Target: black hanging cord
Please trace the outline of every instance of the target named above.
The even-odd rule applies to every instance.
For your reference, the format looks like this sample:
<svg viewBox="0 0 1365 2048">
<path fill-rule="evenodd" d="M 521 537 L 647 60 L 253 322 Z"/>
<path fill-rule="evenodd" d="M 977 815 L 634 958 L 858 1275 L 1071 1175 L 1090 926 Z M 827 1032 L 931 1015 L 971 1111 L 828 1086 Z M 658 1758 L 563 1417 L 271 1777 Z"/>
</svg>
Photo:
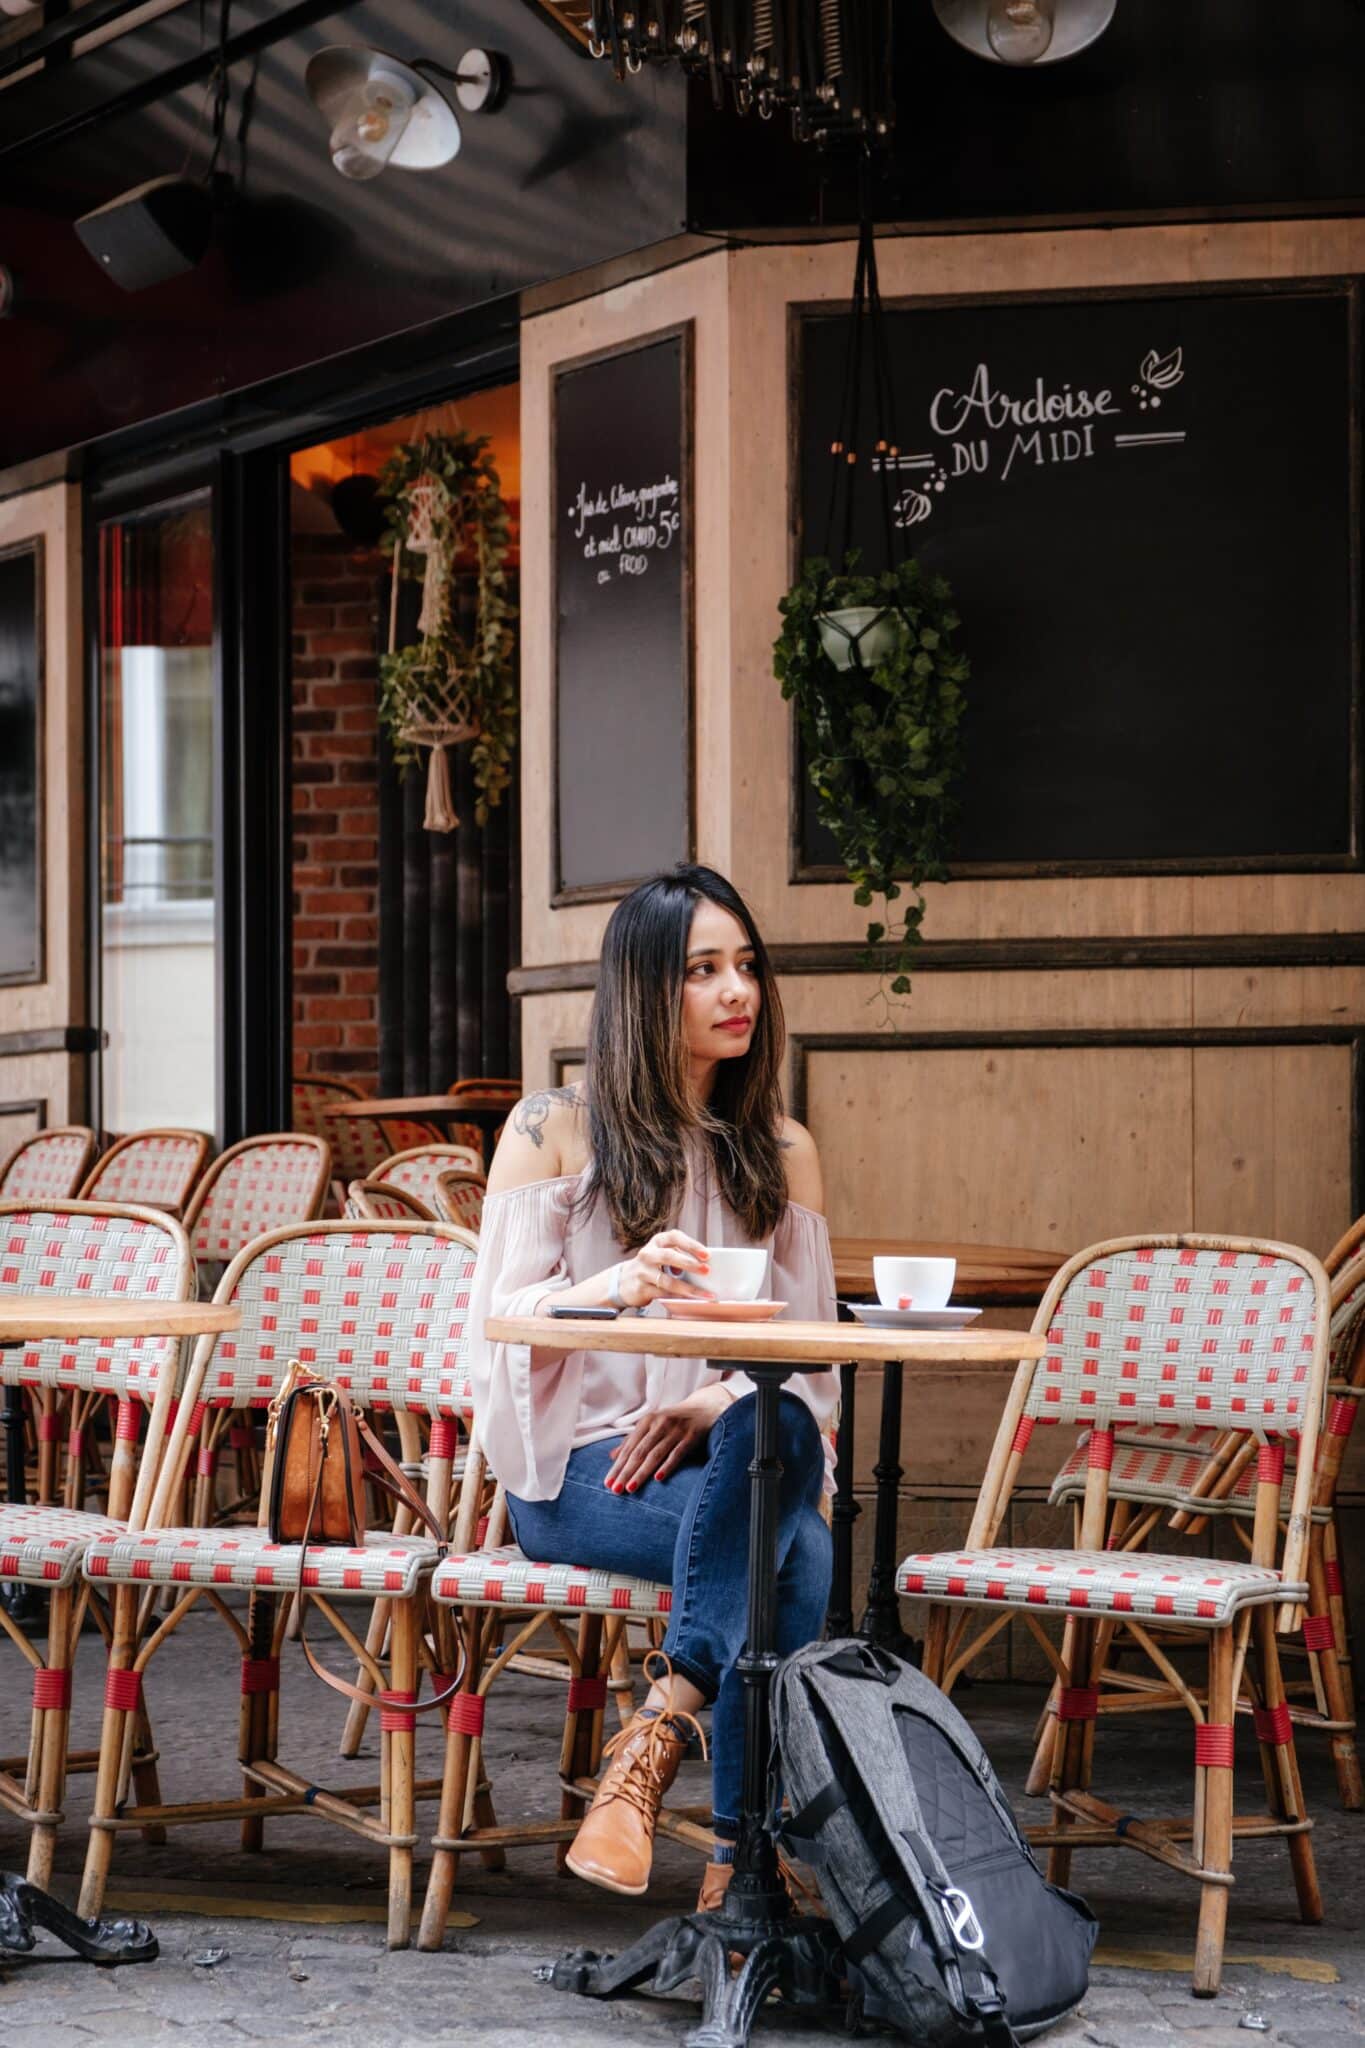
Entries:
<svg viewBox="0 0 1365 2048">
<path fill-rule="evenodd" d="M 206 185 L 210 184 L 217 169 L 225 133 L 230 91 L 230 74 L 227 50 L 230 32 L 231 0 L 220 0 L 217 45 L 214 65 L 210 78 L 212 97 L 212 148 L 204 179 Z"/>
<path fill-rule="evenodd" d="M 879 483 L 885 543 L 885 567 L 893 567 L 897 552 L 893 478 L 899 452 L 894 429 L 893 392 L 889 347 L 879 284 L 871 191 L 872 155 L 865 147 L 859 161 L 859 224 L 854 279 L 847 321 L 843 374 L 834 437 L 830 446 L 831 472 L 823 552 L 836 574 L 842 572 L 851 546 L 863 428 L 863 385 L 865 357 L 871 381 L 871 452 Z"/>
</svg>

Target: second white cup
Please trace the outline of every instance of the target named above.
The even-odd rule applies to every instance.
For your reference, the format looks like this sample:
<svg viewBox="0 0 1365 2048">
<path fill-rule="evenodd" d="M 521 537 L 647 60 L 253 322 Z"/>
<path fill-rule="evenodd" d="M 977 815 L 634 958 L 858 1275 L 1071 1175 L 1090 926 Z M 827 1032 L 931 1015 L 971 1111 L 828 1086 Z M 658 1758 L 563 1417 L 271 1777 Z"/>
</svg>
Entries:
<svg viewBox="0 0 1365 2048">
<path fill-rule="evenodd" d="M 942 1309 L 951 1297 L 957 1263 L 954 1258 L 880 1256 L 873 1259 L 873 1277 L 879 1301 L 886 1308 L 910 1307 L 928 1310 Z"/>
</svg>

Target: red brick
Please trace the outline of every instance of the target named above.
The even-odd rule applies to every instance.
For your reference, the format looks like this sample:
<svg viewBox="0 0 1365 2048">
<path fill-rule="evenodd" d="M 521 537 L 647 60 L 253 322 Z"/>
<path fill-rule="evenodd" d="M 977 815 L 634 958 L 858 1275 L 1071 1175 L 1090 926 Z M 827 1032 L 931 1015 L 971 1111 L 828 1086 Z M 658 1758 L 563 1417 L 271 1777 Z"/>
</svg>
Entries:
<svg viewBox="0 0 1365 2048">
<path fill-rule="evenodd" d="M 344 994 L 358 996 L 372 996 L 378 994 L 378 974 L 375 968 L 352 968 L 343 972 L 341 979 Z"/>
<path fill-rule="evenodd" d="M 335 623 L 342 628 L 367 627 L 372 630 L 378 623 L 378 607 L 373 601 L 363 604 L 339 604 Z"/>
<path fill-rule="evenodd" d="M 378 881 L 378 873 L 377 866 L 372 864 L 362 865 L 341 865 L 338 871 L 338 878 L 343 888 L 370 889 L 377 889 Z"/>
<path fill-rule="evenodd" d="M 338 921 L 333 919 L 296 916 L 293 921 L 293 935 L 297 941 L 325 941 L 335 939 L 339 929 Z"/>
<path fill-rule="evenodd" d="M 319 786 L 313 790 L 313 803 L 319 811 L 338 810 L 355 802 L 355 793 L 352 789 L 335 786 Z"/>
<path fill-rule="evenodd" d="M 345 838 L 337 839 L 329 848 L 330 855 L 337 860 L 376 860 L 378 851 L 377 840 L 372 836 L 349 839 Z"/>
<path fill-rule="evenodd" d="M 370 1006 L 367 999 L 335 996 L 319 998 L 311 1004 L 311 1015 L 319 1022 L 362 1022 L 368 1020 L 370 1013 Z"/>
<path fill-rule="evenodd" d="M 295 605 L 292 617 L 292 625 L 295 632 L 305 633 L 315 629 L 332 629 L 339 623 L 347 624 L 351 621 L 338 621 L 335 608 L 331 603 L 309 603 Z"/>
<path fill-rule="evenodd" d="M 329 722 L 329 729 L 311 734 L 305 740 L 305 754 L 312 759 L 367 759 L 373 761 L 375 753 L 373 736 L 344 734 L 330 728 Z"/>
<path fill-rule="evenodd" d="M 312 703 L 317 706 L 335 706 L 339 707 L 365 705 L 373 707 L 376 700 L 376 687 L 371 669 L 371 681 L 367 683 L 350 680 L 345 680 L 321 684 L 311 692 Z"/>
<path fill-rule="evenodd" d="M 375 955 L 374 942 L 357 942 L 350 944 L 320 943 L 315 947 L 316 963 L 320 968 L 334 966 L 356 970 L 359 966 L 373 962 Z"/>
<path fill-rule="evenodd" d="M 327 761 L 296 761 L 292 768 L 292 778 L 296 793 L 302 785 L 328 783 L 335 779 L 332 762 Z"/>
<path fill-rule="evenodd" d="M 376 798 L 364 808 L 346 812 L 340 819 L 340 831 L 347 836 L 375 832 L 378 811 Z M 354 803 L 363 793 L 353 789 L 347 792 Z"/>
<path fill-rule="evenodd" d="M 367 732 L 378 734 L 377 704 L 372 704 L 365 709 L 343 711 L 337 716 L 336 729 L 345 733 Z"/>
<path fill-rule="evenodd" d="M 331 732 L 336 724 L 333 714 L 325 709 L 295 708 L 292 714 L 292 727 L 296 742 L 299 735 L 322 732 Z"/>
<path fill-rule="evenodd" d="M 342 631 L 338 630 L 311 634 L 307 651 L 318 654 L 356 655 L 367 653 L 377 659 L 372 634 L 357 630 Z"/>
<path fill-rule="evenodd" d="M 294 1047 L 299 1050 L 312 1050 L 340 1046 L 341 1034 L 339 1027 L 311 1023 L 304 1025 L 296 1025 L 293 1035 Z"/>
<path fill-rule="evenodd" d="M 335 580 L 311 581 L 304 584 L 299 595 L 304 606 L 321 604 L 350 603 L 365 599 L 373 600 L 374 595 L 372 583 L 348 574 Z"/>
<path fill-rule="evenodd" d="M 362 912 L 368 908 L 371 900 L 369 893 L 362 891 L 347 891 L 325 888 L 305 893 L 303 908 L 307 914 Z"/>
<path fill-rule="evenodd" d="M 291 670 L 296 681 L 308 681 L 331 676 L 335 673 L 335 663 L 330 657 L 296 656 Z"/>
<path fill-rule="evenodd" d="M 342 924 L 341 935 L 343 939 L 357 942 L 364 941 L 375 942 L 378 937 L 378 928 L 377 917 L 348 917 Z"/>
<path fill-rule="evenodd" d="M 334 973 L 305 971 L 295 973 L 294 988 L 298 994 L 312 997 L 337 995 L 340 991 L 341 985 L 339 976 Z M 309 1007 L 309 1014 L 316 1019 L 324 1019 L 331 1014 L 324 1006 L 312 1001 Z"/>
<path fill-rule="evenodd" d="M 368 759 L 359 761 L 343 759 L 337 763 L 337 779 L 344 784 L 373 784 L 376 778 L 376 764 L 372 756 Z"/>
</svg>

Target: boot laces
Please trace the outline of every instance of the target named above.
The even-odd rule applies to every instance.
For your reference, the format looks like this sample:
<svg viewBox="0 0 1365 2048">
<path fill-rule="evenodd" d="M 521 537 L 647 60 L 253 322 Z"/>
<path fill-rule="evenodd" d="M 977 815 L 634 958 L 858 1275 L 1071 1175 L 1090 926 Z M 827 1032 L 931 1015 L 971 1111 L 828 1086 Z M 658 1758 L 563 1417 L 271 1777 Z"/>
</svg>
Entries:
<svg viewBox="0 0 1365 2048">
<path fill-rule="evenodd" d="M 637 1810 L 648 1823 L 654 1820 L 679 1759 L 670 1753 L 672 1744 L 684 1743 L 691 1734 L 700 1742 L 703 1761 L 708 1755 L 705 1733 L 694 1714 L 667 1704 L 660 1708 L 644 1708 L 603 1746 L 602 1756 L 613 1758 L 613 1767 L 599 1788 L 599 1797 L 621 1799 Z M 671 1683 L 674 1674 L 666 1656 L 661 1652 L 653 1652 Z M 648 1722 L 641 1740 L 640 1722 Z"/>
</svg>

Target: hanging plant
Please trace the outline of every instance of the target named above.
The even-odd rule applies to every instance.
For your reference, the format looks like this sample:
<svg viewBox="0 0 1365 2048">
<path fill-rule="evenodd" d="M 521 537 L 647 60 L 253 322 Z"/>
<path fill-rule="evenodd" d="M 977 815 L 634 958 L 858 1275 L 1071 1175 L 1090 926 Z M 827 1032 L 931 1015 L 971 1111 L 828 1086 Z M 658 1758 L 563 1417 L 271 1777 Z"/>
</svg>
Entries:
<svg viewBox="0 0 1365 2048">
<path fill-rule="evenodd" d="M 947 583 L 910 559 L 878 575 L 857 573 L 858 555 L 851 552 L 840 576 L 823 560 L 810 560 L 779 606 L 784 625 L 774 647 L 774 668 L 785 698 L 795 703 L 820 820 L 833 836 L 860 907 L 883 902 L 884 918 L 867 924 L 868 964 L 890 977 L 891 994 L 906 995 L 925 908 L 924 882 L 945 879 L 963 754 L 961 733 L 969 663 L 951 644 L 959 622 Z"/>
<path fill-rule="evenodd" d="M 383 468 L 378 485 L 385 508 L 384 549 L 394 558 L 388 651 L 380 663 L 380 714 L 401 765 L 420 757 L 420 749 L 430 749 L 425 824 L 431 830 L 451 830 L 458 822 L 452 804 L 447 749 L 470 742 L 476 792 L 475 820 L 482 825 L 508 785 L 517 725 L 517 696 L 513 656 L 515 608 L 506 594 L 509 517 L 487 439 L 458 432 L 399 446 Z M 396 646 L 398 585 L 403 577 L 424 585 L 416 643 Z M 471 582 L 474 602 L 465 600 Z"/>
</svg>

